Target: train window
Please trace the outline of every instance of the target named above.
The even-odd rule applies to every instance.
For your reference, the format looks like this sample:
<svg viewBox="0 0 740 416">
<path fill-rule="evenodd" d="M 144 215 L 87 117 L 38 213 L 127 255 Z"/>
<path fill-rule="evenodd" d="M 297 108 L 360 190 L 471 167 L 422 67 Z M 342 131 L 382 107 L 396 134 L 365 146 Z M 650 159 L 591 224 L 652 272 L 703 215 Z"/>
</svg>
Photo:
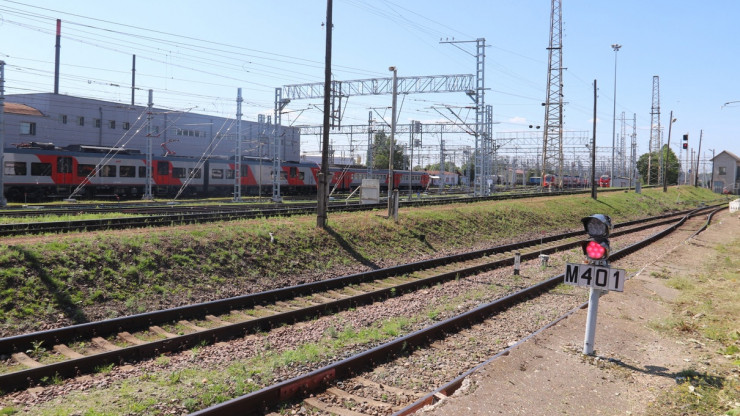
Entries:
<svg viewBox="0 0 740 416">
<path fill-rule="evenodd" d="M 297 175 L 297 168 L 295 167 L 291 167 L 289 168 L 290 176 L 291 178 L 295 178 Z"/>
<path fill-rule="evenodd" d="M 300 180 L 304 180 L 305 178 L 305 172 L 299 172 L 298 175 L 298 179 Z"/>
<path fill-rule="evenodd" d="M 173 167 L 172 172 L 172 176 L 175 178 L 186 178 L 186 169 L 184 168 L 177 167 Z"/>
<path fill-rule="evenodd" d="M 6 175 L 10 175 L 25 176 L 27 173 L 27 167 L 25 162 L 5 162 L 5 167 L 4 172 Z"/>
<path fill-rule="evenodd" d="M 223 179 L 223 169 L 212 169 L 211 174 L 211 178 L 214 179 Z"/>
<path fill-rule="evenodd" d="M 77 167 L 77 176 L 82 177 L 95 176 L 94 173 L 95 169 L 95 165 L 89 164 L 78 164 Z"/>
<path fill-rule="evenodd" d="M 20 134 L 23 135 L 36 135 L 36 123 L 28 122 L 20 122 Z"/>
<path fill-rule="evenodd" d="M 31 162 L 31 176 L 51 176 L 52 168 L 50 163 L 43 163 Z"/>
<path fill-rule="evenodd" d="M 248 166 L 246 165 L 241 165 L 241 176 L 244 177 L 248 176 Z"/>
<path fill-rule="evenodd" d="M 158 162 L 157 165 L 157 174 L 160 175 L 169 175 L 169 163 L 167 162 Z"/>
<path fill-rule="evenodd" d="M 59 157 L 57 161 L 57 173 L 72 173 L 72 165 L 73 165 L 71 157 Z"/>
<path fill-rule="evenodd" d="M 140 166 L 138 169 L 140 179 L 141 178 L 146 178 L 147 176 L 146 170 L 146 166 Z"/>
<path fill-rule="evenodd" d="M 100 172 L 100 176 L 103 177 L 116 177 L 116 167 L 111 165 L 105 165 L 101 167 Z"/>
<path fill-rule="evenodd" d="M 188 169 L 189 174 L 189 178 L 190 177 L 197 179 L 201 178 L 202 173 L 200 168 L 195 169 L 191 168 Z"/>
<path fill-rule="evenodd" d="M 133 166 L 125 166 L 123 165 L 119 167 L 119 176 L 122 177 L 135 177 L 135 167 Z"/>
<path fill-rule="evenodd" d="M 227 169 L 226 172 L 226 179 L 234 179 L 235 175 L 235 171 L 231 169 Z"/>
</svg>

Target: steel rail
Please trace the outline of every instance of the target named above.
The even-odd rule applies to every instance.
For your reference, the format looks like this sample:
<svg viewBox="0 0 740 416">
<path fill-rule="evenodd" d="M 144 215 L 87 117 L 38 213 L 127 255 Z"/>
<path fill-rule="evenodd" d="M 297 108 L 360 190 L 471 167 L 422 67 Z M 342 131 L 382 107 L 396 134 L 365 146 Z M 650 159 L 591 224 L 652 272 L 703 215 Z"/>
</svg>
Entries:
<svg viewBox="0 0 740 416">
<path fill-rule="evenodd" d="M 184 319 L 201 318 L 209 314 L 223 314 L 235 309 L 251 308 L 256 305 L 288 299 L 315 292 L 335 289 L 391 276 L 506 252 L 583 234 L 577 231 L 455 255 L 377 270 L 222 300 L 158 311 L 4 338 L 0 339 L 0 352 L 24 351 L 34 345 L 44 344 L 48 345 L 65 344 L 75 340 L 114 334 L 123 331 L 134 331 L 146 329 L 150 326 Z M 440 274 L 387 288 L 377 290 L 335 301 L 216 328 L 112 351 L 54 363 L 43 366 L 0 375 L 0 380 L 6 389 L 19 389 L 49 377 L 69 377 L 94 371 L 102 365 L 139 360 L 168 352 L 186 349 L 206 342 L 211 343 L 240 336 L 256 331 L 267 330 L 279 325 L 304 320 L 310 317 L 363 305 L 401 293 L 407 292 L 513 263 L 513 257 Z M 579 246 L 580 240 L 524 254 L 522 258 L 526 260 L 546 254 Z M 675 213 L 659 216 L 659 221 L 616 232 L 612 235 L 637 231 L 675 221 Z M 616 225 L 620 228 L 641 223 L 644 219 Z"/>
<path fill-rule="evenodd" d="M 315 214 L 316 208 L 314 204 L 291 207 L 274 207 L 267 209 L 255 209 L 255 207 L 238 207 L 226 209 L 222 206 L 209 211 L 206 205 L 201 208 L 204 212 L 191 212 L 196 209 L 191 206 L 179 210 L 171 208 L 177 212 L 137 217 L 39 222 L 0 224 L 0 236 L 12 236 L 32 234 L 121 229 L 147 227 L 162 227 L 188 224 L 269 217 Z M 584 193 L 585 191 L 569 191 L 544 192 L 536 193 L 500 194 L 482 197 L 460 198 L 440 198 L 411 201 L 401 201 L 401 206 L 411 207 L 430 206 L 454 203 L 472 203 L 486 201 L 496 201 L 538 197 L 572 195 Z M 370 210 L 384 208 L 384 204 L 351 205 L 341 202 L 334 202 L 329 206 L 330 212 L 348 212 Z M 132 213 L 146 212 L 154 207 L 126 207 L 119 212 Z M 40 215 L 38 210 L 28 211 L 30 215 Z M 75 210 L 63 210 L 65 214 Z M 103 210 L 98 212 L 112 212 Z"/>
<path fill-rule="evenodd" d="M 564 273 L 537 284 L 426 328 L 411 333 L 353 356 L 310 372 L 259 390 L 198 411 L 192 414 L 197 416 L 212 415 L 245 415 L 261 413 L 277 404 L 324 389 L 334 380 L 350 377 L 371 366 L 387 362 L 407 351 L 428 345 L 437 340 L 445 337 L 450 333 L 458 332 L 462 328 L 474 325 L 489 317 L 559 285 L 563 281 Z M 690 216 L 697 215 L 689 213 L 680 220 L 666 229 L 610 255 L 611 259 L 619 259 L 669 234 L 685 223 Z M 419 409 L 422 405 L 416 406 L 421 400 L 401 410 L 396 414 L 406 414 Z"/>
<path fill-rule="evenodd" d="M 450 396 L 461 386 L 464 379 L 481 368 L 502 356 L 506 355 L 512 350 L 528 339 L 561 321 L 574 313 L 580 309 L 585 309 L 588 305 L 588 300 L 582 304 L 547 324 L 513 345 L 496 354 L 485 361 L 466 371 L 451 381 L 422 397 L 413 403 L 396 412 L 391 416 L 403 416 L 411 414 L 424 407 L 435 403 L 439 400 L 438 395 Z M 618 259 L 632 253 L 641 247 L 637 248 L 633 247 L 642 243 L 638 243 L 621 250 L 614 253 L 609 257 Z M 725 208 L 717 208 L 707 215 L 707 219 L 703 226 L 690 237 L 687 239 L 691 239 L 706 229 L 712 220 L 714 214 Z M 666 230 L 666 234 L 656 238 L 661 238 L 673 231 L 678 227 L 676 226 Z M 563 279 L 564 273 L 555 277 L 557 279 Z M 655 238 L 657 234 L 650 237 Z"/>
</svg>

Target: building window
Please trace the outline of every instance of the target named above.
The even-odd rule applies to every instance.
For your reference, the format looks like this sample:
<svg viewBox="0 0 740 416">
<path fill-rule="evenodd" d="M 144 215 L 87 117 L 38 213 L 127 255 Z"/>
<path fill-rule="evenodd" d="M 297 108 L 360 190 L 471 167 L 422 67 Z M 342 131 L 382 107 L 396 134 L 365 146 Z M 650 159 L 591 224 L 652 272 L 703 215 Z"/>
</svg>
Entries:
<svg viewBox="0 0 740 416">
<path fill-rule="evenodd" d="M 95 170 L 96 166 L 91 164 L 78 164 L 77 167 L 77 176 L 80 177 L 90 177 L 95 176 Z"/>
<path fill-rule="evenodd" d="M 72 159 L 71 157 L 59 157 L 57 163 L 57 173 L 72 173 L 72 168 L 73 164 Z M 33 164 L 32 166 L 32 172 L 33 170 Z"/>
<path fill-rule="evenodd" d="M 186 178 L 186 169 L 181 167 L 173 167 L 172 172 L 172 176 L 175 178 Z"/>
<path fill-rule="evenodd" d="M 160 175 L 169 175 L 170 171 L 169 170 L 169 164 L 166 162 L 158 162 L 157 165 L 157 174 Z"/>
<path fill-rule="evenodd" d="M 119 171 L 120 177 L 135 177 L 135 168 L 136 167 L 132 166 L 123 165 L 119 167 Z"/>
<path fill-rule="evenodd" d="M 63 124 L 67 124 L 67 115 L 60 115 L 60 122 Z"/>
<path fill-rule="evenodd" d="M 720 175 L 726 175 L 726 167 L 722 166 L 718 167 L 719 172 L 717 173 Z"/>
<path fill-rule="evenodd" d="M 27 173 L 27 169 L 26 162 L 5 162 L 5 166 L 4 173 L 7 175 L 12 175 L 25 176 Z"/>
<path fill-rule="evenodd" d="M 101 128 L 102 123 L 101 119 L 94 118 L 94 124 L 95 128 Z"/>
<path fill-rule="evenodd" d="M 100 168 L 100 176 L 103 177 L 116 177 L 116 166 L 110 165 L 105 165 Z"/>
<path fill-rule="evenodd" d="M 43 163 L 31 162 L 31 176 L 51 176 L 52 168 L 50 163 Z"/>
<path fill-rule="evenodd" d="M 130 123 L 128 122 L 123 122 L 122 126 L 123 130 L 129 130 L 130 128 Z"/>
<path fill-rule="evenodd" d="M 30 122 L 21 122 L 20 125 L 20 134 L 23 135 L 36 135 L 36 123 Z"/>
<path fill-rule="evenodd" d="M 79 118 L 78 116 L 78 124 L 79 126 L 83 126 L 85 125 L 85 121 L 84 117 L 80 116 Z"/>
<path fill-rule="evenodd" d="M 110 120 L 109 123 L 109 127 L 110 129 L 114 129 L 116 128 L 116 124 L 115 120 Z"/>
</svg>

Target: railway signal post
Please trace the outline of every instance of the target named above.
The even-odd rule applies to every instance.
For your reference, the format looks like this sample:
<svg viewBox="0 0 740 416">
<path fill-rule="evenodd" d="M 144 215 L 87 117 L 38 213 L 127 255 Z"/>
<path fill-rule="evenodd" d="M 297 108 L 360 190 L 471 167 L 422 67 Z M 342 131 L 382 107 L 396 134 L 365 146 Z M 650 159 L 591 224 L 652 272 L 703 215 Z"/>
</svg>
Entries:
<svg viewBox="0 0 740 416">
<path fill-rule="evenodd" d="M 566 263 L 565 282 L 563 283 L 577 286 L 590 287 L 589 301 L 583 352 L 587 355 L 592 355 L 594 351 L 594 342 L 599 299 L 601 295 L 608 291 L 623 291 L 626 272 L 622 269 L 611 269 L 608 260 L 610 248 L 609 236 L 612 226 L 610 217 L 602 214 L 596 214 L 591 216 L 583 218 L 582 222 L 589 238 L 582 243 L 582 249 L 588 260 L 585 264 Z"/>
</svg>

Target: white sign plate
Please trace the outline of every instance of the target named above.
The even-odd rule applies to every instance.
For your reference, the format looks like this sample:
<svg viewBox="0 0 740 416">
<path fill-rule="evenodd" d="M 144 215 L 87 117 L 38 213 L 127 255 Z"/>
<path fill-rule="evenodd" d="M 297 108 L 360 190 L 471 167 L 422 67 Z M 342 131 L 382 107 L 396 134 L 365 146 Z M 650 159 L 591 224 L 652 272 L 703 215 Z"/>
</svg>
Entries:
<svg viewBox="0 0 740 416">
<path fill-rule="evenodd" d="M 625 269 L 620 269 L 584 264 L 567 263 L 564 280 L 565 284 L 592 288 L 602 290 L 623 292 L 626 273 Z"/>
</svg>

